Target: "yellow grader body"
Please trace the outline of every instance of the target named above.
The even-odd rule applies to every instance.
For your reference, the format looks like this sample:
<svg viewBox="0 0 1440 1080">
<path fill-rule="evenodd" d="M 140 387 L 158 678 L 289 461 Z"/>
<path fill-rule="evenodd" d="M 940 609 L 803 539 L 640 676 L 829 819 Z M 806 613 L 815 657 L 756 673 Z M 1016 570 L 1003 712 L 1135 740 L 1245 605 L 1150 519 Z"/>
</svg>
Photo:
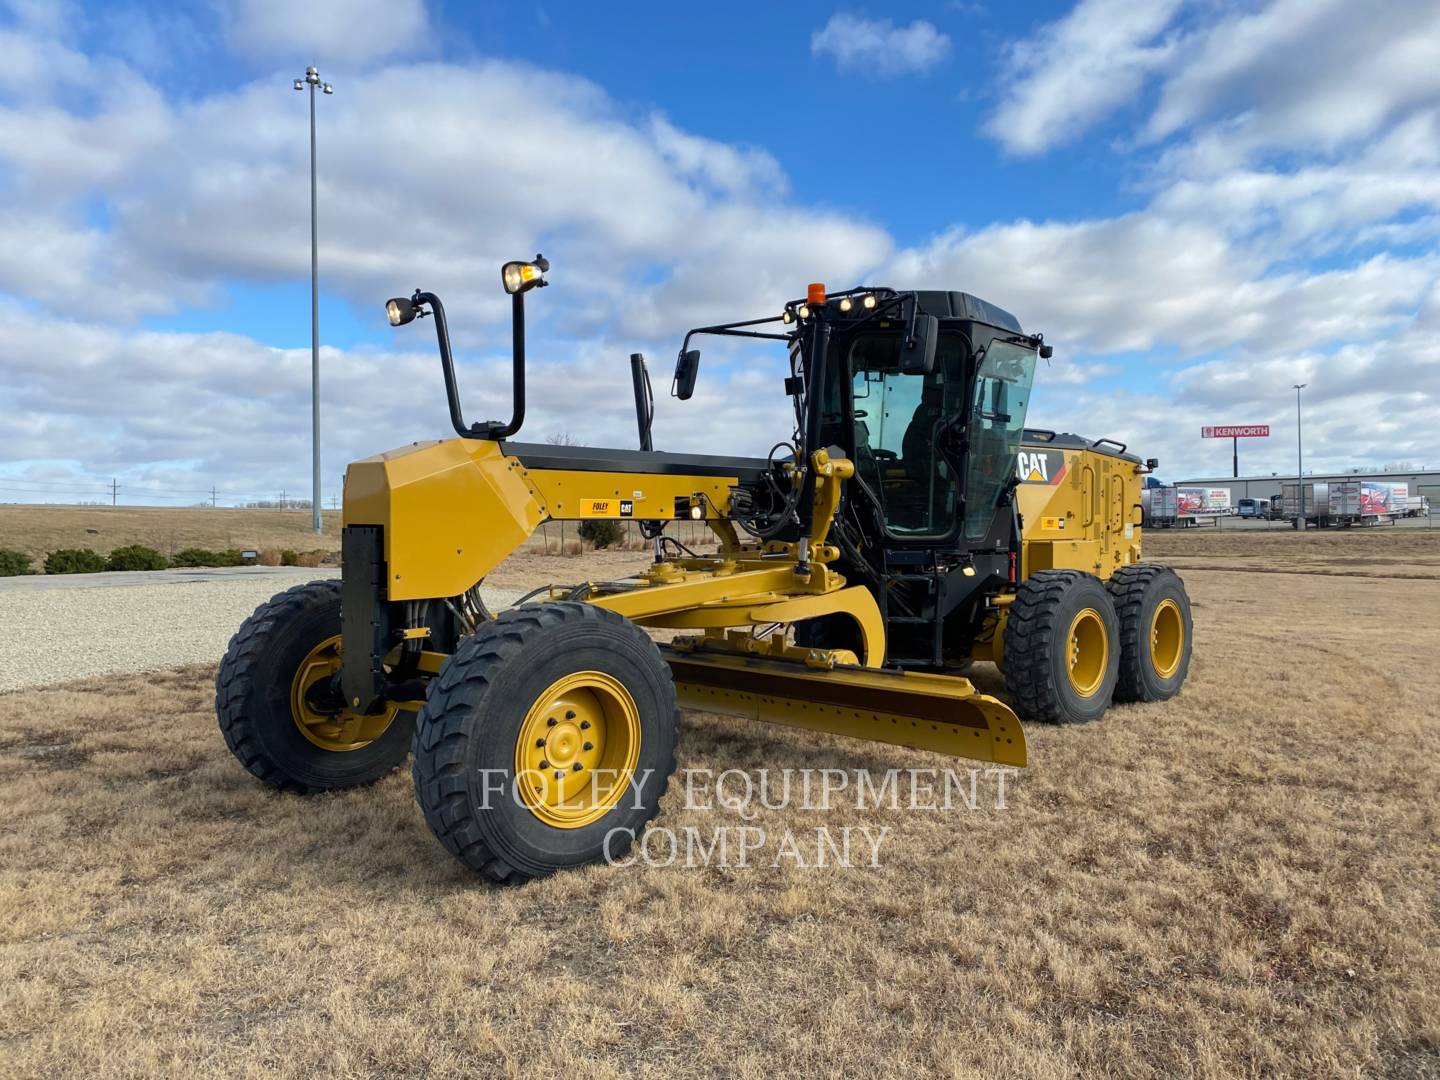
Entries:
<svg viewBox="0 0 1440 1080">
<path fill-rule="evenodd" d="M 342 580 L 296 587 L 261 607 L 238 632 L 217 678 L 217 711 L 228 745 L 252 773 L 279 788 L 306 793 L 362 784 L 387 774 L 413 750 L 416 795 L 437 838 L 467 865 L 495 881 L 514 882 L 621 854 L 655 813 L 673 762 L 681 706 L 1019 767 L 1029 764 L 1020 719 L 1067 723 L 1097 719 L 1114 699 L 1158 701 L 1179 692 L 1190 656 L 1190 605 L 1174 572 L 1141 561 L 1140 488 L 1152 467 L 1114 443 L 1023 428 L 1035 359 L 1051 351 L 1006 313 L 967 294 L 855 289 L 829 298 L 818 285 L 776 317 L 692 330 L 681 349 L 672 392 L 685 401 L 693 388 L 700 353 L 687 347 L 695 334 L 772 338 L 788 347 L 795 439 L 763 459 L 662 453 L 650 449 L 651 398 L 642 358 L 632 357 L 640 451 L 561 447 L 511 442 L 524 412 L 523 294 L 544 283 L 545 260 L 505 266 L 515 314 L 515 417 L 508 423 L 464 424 L 441 302 L 426 292 L 387 305 L 392 324 L 433 316 L 456 438 L 412 445 L 352 463 L 345 480 Z M 486 609 L 480 585 L 546 521 L 631 520 L 654 542 L 652 564 L 628 578 L 547 586 L 498 615 Z M 714 553 L 688 550 L 664 533 L 673 520 L 704 521 L 715 538 Z M 976 661 L 1000 667 L 1006 698 L 978 690 L 966 671 Z"/>
<path fill-rule="evenodd" d="M 635 587 L 588 601 L 642 626 L 703 632 L 698 638 L 678 640 L 664 649 L 682 706 L 916 747 L 1017 766 L 1026 765 L 1024 734 L 1010 707 L 957 676 L 885 670 L 885 626 L 873 595 L 827 567 L 840 555 L 821 532 L 808 541 L 809 571 L 798 575 L 795 544 L 742 544 L 728 518 L 730 494 L 740 477 L 530 468 L 493 441 L 447 440 L 397 450 L 353 463 L 346 475 L 344 525 L 377 527 L 383 539 L 389 599 L 417 601 L 460 594 L 485 577 L 547 521 L 602 519 L 629 519 L 674 520 L 676 503 L 694 508 L 718 538 L 715 556 L 659 561 L 625 584 Z M 858 629 L 858 650 L 823 650 L 787 645 L 784 634 L 756 637 L 753 630 L 834 615 L 850 618 Z M 818 450 L 817 520 L 829 521 L 852 465 Z M 446 656 L 425 650 L 420 669 L 438 673 Z M 562 589 L 546 596 L 561 601 Z"/>
</svg>

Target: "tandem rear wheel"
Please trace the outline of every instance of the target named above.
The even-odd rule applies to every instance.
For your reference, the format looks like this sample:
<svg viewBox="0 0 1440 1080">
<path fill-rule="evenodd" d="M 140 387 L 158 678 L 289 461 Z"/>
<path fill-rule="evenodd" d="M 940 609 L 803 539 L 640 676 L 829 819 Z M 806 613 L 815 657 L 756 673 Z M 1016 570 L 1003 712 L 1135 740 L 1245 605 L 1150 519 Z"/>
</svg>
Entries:
<svg viewBox="0 0 1440 1080">
<path fill-rule="evenodd" d="M 1023 719 L 1063 724 L 1087 722 L 1099 718 L 1110 705 L 1119 674 L 1120 650 L 1119 620 L 1108 589 L 1096 576 L 1076 570 L 1044 570 L 1030 575 L 1019 587 L 1007 612 L 1003 643 L 1005 685 Z"/>
<path fill-rule="evenodd" d="M 508 610 L 464 640 L 433 683 L 415 728 L 414 791 L 430 828 L 445 847 L 471 869 L 497 882 L 512 883 L 624 855 L 656 813 L 674 767 L 679 714 L 671 673 L 654 642 L 635 623 L 607 610 L 585 603 L 555 602 Z"/>
<path fill-rule="evenodd" d="M 1115 696 L 1118 701 L 1151 702 L 1166 700 L 1176 695 L 1187 677 L 1192 649 L 1193 626 L 1190 603 L 1181 578 L 1171 569 L 1160 564 L 1138 563 L 1118 569 L 1107 582 L 1120 624 L 1120 664 Z"/>
</svg>

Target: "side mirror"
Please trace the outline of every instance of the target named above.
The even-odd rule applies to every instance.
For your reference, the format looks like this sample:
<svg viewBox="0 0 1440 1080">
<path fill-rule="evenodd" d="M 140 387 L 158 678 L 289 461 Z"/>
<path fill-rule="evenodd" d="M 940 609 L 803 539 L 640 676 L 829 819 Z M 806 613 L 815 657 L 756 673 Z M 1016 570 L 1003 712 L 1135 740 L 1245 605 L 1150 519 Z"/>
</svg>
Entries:
<svg viewBox="0 0 1440 1080">
<path fill-rule="evenodd" d="M 917 314 L 914 321 L 913 336 L 908 343 L 902 343 L 900 362 L 900 369 L 903 374 L 930 374 L 934 368 L 939 333 L 938 318 L 933 315 Z"/>
<path fill-rule="evenodd" d="M 678 358 L 672 388 L 672 395 L 681 400 L 689 400 L 693 394 L 700 360 L 700 350 L 683 351 Z"/>
</svg>

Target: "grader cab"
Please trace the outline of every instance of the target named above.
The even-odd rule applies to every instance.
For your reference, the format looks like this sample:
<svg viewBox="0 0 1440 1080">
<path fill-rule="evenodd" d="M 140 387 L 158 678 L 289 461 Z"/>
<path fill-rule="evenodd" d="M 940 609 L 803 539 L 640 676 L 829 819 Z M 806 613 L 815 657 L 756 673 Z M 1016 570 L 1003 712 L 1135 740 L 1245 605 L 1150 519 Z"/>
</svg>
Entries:
<svg viewBox="0 0 1440 1080">
<path fill-rule="evenodd" d="M 794 431 L 764 458 L 669 453 L 651 449 L 653 405 L 643 359 L 632 357 L 640 450 L 599 449 L 514 442 L 525 415 L 525 299 L 550 267 L 540 256 L 501 270 L 513 306 L 514 410 L 510 421 L 465 422 L 442 301 L 426 291 L 387 304 L 391 324 L 433 319 L 455 438 L 412 445 L 351 464 L 345 482 L 342 580 L 299 585 L 263 605 L 237 632 L 217 678 L 217 714 L 228 745 L 253 774 L 278 788 L 307 794 L 367 783 L 389 774 L 412 750 L 415 793 L 433 832 L 464 864 L 496 881 L 513 882 L 621 855 L 655 814 L 672 770 L 681 706 L 1016 766 L 1028 763 L 1020 718 L 1061 724 L 1097 719 L 1113 700 L 1159 701 L 1178 693 L 1189 664 L 1192 618 L 1182 582 L 1170 569 L 1141 562 L 1140 485 L 1152 467 L 1116 444 L 1025 428 L 1036 362 L 1051 350 L 1007 312 L 965 293 L 864 287 L 831 294 L 817 284 L 775 315 L 690 330 L 680 348 L 671 394 L 689 400 L 699 375 L 699 340 L 716 335 L 777 341 L 789 356 L 782 389 L 794 404 Z M 654 547 L 651 566 L 631 578 L 553 585 L 496 614 L 481 597 L 483 579 L 547 520 L 632 519 Z M 674 520 L 703 521 L 716 538 L 714 554 L 689 550 L 665 531 Z M 978 661 L 1003 670 L 1006 700 L 978 690 L 966 673 Z"/>
</svg>

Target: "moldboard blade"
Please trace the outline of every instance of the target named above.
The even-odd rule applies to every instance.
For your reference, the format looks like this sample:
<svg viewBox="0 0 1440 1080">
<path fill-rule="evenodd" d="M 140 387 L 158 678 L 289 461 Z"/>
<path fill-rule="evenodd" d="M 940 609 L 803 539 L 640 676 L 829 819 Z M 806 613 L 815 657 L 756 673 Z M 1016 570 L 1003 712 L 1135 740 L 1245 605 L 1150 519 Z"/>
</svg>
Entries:
<svg viewBox="0 0 1440 1080">
<path fill-rule="evenodd" d="M 924 749 L 966 758 L 1022 767 L 1027 764 L 1026 744 L 1021 725 L 1012 710 L 999 699 L 977 692 L 967 678 L 846 666 L 825 670 L 786 660 L 662 649 L 673 673 L 681 707 Z"/>
</svg>

